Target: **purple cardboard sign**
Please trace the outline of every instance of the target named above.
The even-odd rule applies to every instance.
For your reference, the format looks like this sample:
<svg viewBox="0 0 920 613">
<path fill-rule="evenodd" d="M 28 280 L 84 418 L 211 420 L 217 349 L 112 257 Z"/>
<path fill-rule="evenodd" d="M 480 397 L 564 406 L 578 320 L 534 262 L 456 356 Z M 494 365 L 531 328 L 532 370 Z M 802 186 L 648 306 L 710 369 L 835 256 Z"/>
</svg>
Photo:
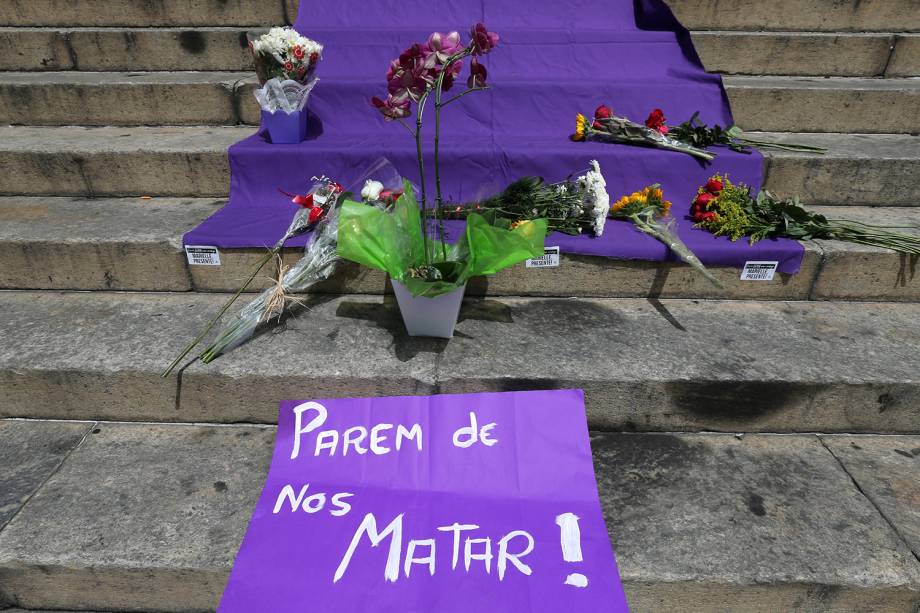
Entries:
<svg viewBox="0 0 920 613">
<path fill-rule="evenodd" d="M 224 613 L 261 611 L 288 612 L 606 612 L 629 611 L 599 504 L 581 389 L 480 394 L 282 401 L 272 466 L 229 579 L 219 610 Z"/>
</svg>

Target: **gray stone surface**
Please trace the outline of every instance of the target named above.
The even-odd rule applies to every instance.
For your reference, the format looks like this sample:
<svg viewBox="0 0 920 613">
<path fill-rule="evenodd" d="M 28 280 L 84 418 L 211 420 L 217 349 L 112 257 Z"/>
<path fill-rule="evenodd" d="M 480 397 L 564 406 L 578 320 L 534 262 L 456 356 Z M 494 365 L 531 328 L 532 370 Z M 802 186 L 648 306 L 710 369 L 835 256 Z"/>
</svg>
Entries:
<svg viewBox="0 0 920 613">
<path fill-rule="evenodd" d="M 218 199 L 93 199 L 0 196 L 0 287 L 10 289 L 45 289 L 182 291 L 186 290 L 235 292 L 265 252 L 260 249 L 222 250 L 220 267 L 186 265 L 181 249 L 181 236 L 223 203 Z M 835 241 L 805 242 L 806 255 L 798 275 L 778 275 L 772 282 L 741 282 L 736 268 L 714 269 L 727 288 L 718 290 L 686 266 L 563 254 L 559 269 L 527 269 L 522 263 L 492 277 L 472 280 L 467 295 L 638 297 L 802 300 L 806 299 L 885 300 L 914 300 L 920 297 L 920 281 L 915 279 L 916 261 L 888 250 Z M 831 218 L 841 218 L 882 225 L 920 227 L 920 209 L 908 207 L 837 207 L 812 207 Z M 346 262 L 332 279 L 316 287 L 318 293 L 381 293 L 387 290 L 384 274 Z M 274 273 L 271 266 L 253 282 L 252 291 L 268 286 Z M 303 254 L 300 248 L 284 251 L 284 263 L 291 265 Z"/>
<path fill-rule="evenodd" d="M 915 305 L 880 304 L 868 309 L 860 303 L 799 303 L 672 301 L 508 299 L 471 302 L 462 313 L 455 338 L 444 349 L 438 363 L 438 382 L 443 392 L 581 387 L 587 392 L 590 424 L 598 429 L 765 431 L 917 431 L 918 390 L 915 364 L 918 336 L 913 321 Z"/>
<path fill-rule="evenodd" d="M 912 611 L 920 600 L 920 566 L 905 544 L 854 486 L 834 459 L 813 436 L 745 436 L 742 440 L 731 435 L 612 434 L 592 436 L 596 473 L 607 525 L 618 557 L 621 575 L 636 611 Z"/>
<path fill-rule="evenodd" d="M 902 133 L 920 133 L 920 79 L 878 79 L 850 78 L 735 76 L 725 78 L 724 82 L 731 102 L 733 115 L 739 126 L 746 129 L 782 132 Z"/>
<path fill-rule="evenodd" d="M 870 432 L 917 432 L 920 391 L 915 366 L 920 350 L 916 324 L 920 305 L 844 303 L 605 299 L 471 299 L 464 304 L 454 340 L 407 338 L 393 297 L 315 296 L 308 301 L 308 309 L 211 364 L 197 362 L 165 381 L 158 375 L 223 303 L 225 295 L 8 292 L 0 294 L 0 333 L 7 341 L 0 349 L 0 393 L 6 400 L 0 410 L 4 416 L 164 421 L 275 422 L 278 399 L 305 396 L 325 397 L 579 387 L 587 391 L 590 426 L 597 429 Z"/>
<path fill-rule="evenodd" d="M 908 135 L 818 134 L 755 133 L 750 134 L 751 138 L 824 147 L 829 150 L 822 155 L 784 151 L 770 151 L 765 186 L 776 194 L 787 196 L 798 194 L 805 203 L 817 205 L 917 206 L 920 202 L 920 138 Z"/>
<path fill-rule="evenodd" d="M 81 418 L 92 414 L 108 419 L 167 421 L 275 422 L 278 399 L 306 394 L 320 397 L 331 396 L 428 393 L 433 389 L 437 343 L 403 337 L 395 308 L 380 318 L 379 301 L 367 303 L 321 297 L 306 301 L 309 311 L 277 328 L 269 329 L 226 359 L 207 365 L 197 363 L 184 371 L 181 378 L 161 379 L 160 374 L 226 301 L 226 295 L 160 294 L 101 294 L 4 292 L 0 336 L 7 340 L 0 348 L 0 393 L 5 399 L 0 415 L 29 415 L 53 418 Z"/>
<path fill-rule="evenodd" d="M 125 30 L 93 29 L 79 29 L 68 32 L 71 47 L 81 70 L 97 71 L 120 70 L 170 71 L 179 70 L 254 71 L 253 60 L 248 48 L 247 29 L 238 27 L 207 27 L 194 29 L 178 28 L 141 28 Z"/>
<path fill-rule="evenodd" d="M 223 72 L 70 72 L 23 72 L 0 74 L 0 123 L 27 125 L 77 125 L 98 126 L 121 125 L 234 125 L 240 121 L 237 105 L 237 86 L 239 81 L 252 77 L 247 73 Z"/>
<path fill-rule="evenodd" d="M 79 444 L 93 423 L 61 422 L 33 422 L 17 420 L 0 420 L 0 463 L 0 531 L 20 510 L 23 505 L 58 468 L 65 459 Z M 0 588 L 0 604 L 2 604 L 2 588 Z"/>
<path fill-rule="evenodd" d="M 862 491 L 872 502 L 913 550 L 914 554 L 920 558 L 920 437 L 914 436 L 875 437 L 867 436 L 826 436 L 821 437 L 825 444 L 841 463 Z"/>
<path fill-rule="evenodd" d="M 768 2 L 756 0 L 666 0 L 685 27 L 690 29 L 830 31 L 853 32 L 875 31 L 884 32 L 920 31 L 920 14 L 914 0 L 783 0 Z"/>
<path fill-rule="evenodd" d="M 920 301 L 920 277 L 917 273 L 918 257 L 902 254 L 886 249 L 844 242 L 818 240 L 824 256 L 812 293 L 812 299 L 827 300 L 851 299 Z M 920 209 L 910 207 L 888 208 L 853 207 L 815 207 L 816 211 L 830 218 L 840 218 L 870 224 L 905 227 L 890 230 L 915 235 L 920 234 Z"/>
<path fill-rule="evenodd" d="M 25 26 L 192 26 L 196 25 L 215 26 L 249 26 L 253 25 L 272 26 L 285 23 L 285 1 L 279 0 L 163 0 L 128 2 L 121 0 L 95 0 L 89 3 L 76 3 L 65 0 L 6 0 L 0 7 L 0 25 Z"/>
<path fill-rule="evenodd" d="M 0 27 L 0 69 L 14 71 L 52 71 L 78 69 L 85 71 L 168 71 L 187 70 L 252 71 L 252 60 L 246 44 L 246 27 L 75 28 L 22 28 Z M 896 50 L 887 71 L 888 76 L 913 76 L 919 74 L 913 51 L 917 36 L 876 33 L 754 32 L 708 31 L 693 32 L 694 43 L 708 70 L 726 74 L 777 75 L 880 76 L 884 71 L 895 40 L 904 47 Z"/>
<path fill-rule="evenodd" d="M 166 611 L 209 610 L 215 608 L 270 463 L 274 429 L 251 427 L 207 427 L 124 425 L 99 423 L 83 445 L 30 501 L 29 507 L 0 534 L 0 584 L 24 608 L 131 609 Z"/>
<path fill-rule="evenodd" d="M 69 70 L 75 67 L 68 45 L 66 36 L 61 31 L 37 28 L 18 28 L 0 27 L 0 70 L 8 71 L 27 70 Z"/>
<path fill-rule="evenodd" d="M 767 75 L 816 75 L 862 77 L 881 76 L 885 70 L 894 37 L 889 34 L 851 34 L 827 33 L 698 31 L 693 33 L 693 42 L 707 70 L 724 74 Z"/>
<path fill-rule="evenodd" d="M 213 200 L 143 199 L 95 200 L 77 198 L 0 198 L 0 288 L 153 290 L 180 291 L 191 289 L 185 258 L 181 249 L 181 235 L 214 212 L 222 202 Z"/>
<path fill-rule="evenodd" d="M 229 171 L 226 154 L 227 146 L 252 134 L 252 127 L 30 127 L 0 127 L 0 163 L 7 172 L 0 174 L 0 195 L 183 196 L 205 197 L 226 196 L 229 186 Z M 920 202 L 920 137 L 903 135 L 786 134 L 752 133 L 753 137 L 829 147 L 827 155 L 769 152 L 767 186 L 780 194 L 801 194 L 807 203 L 835 205 L 860 204 L 917 206 Z"/>
<path fill-rule="evenodd" d="M 221 250 L 221 266 L 187 266 L 181 250 L 181 236 L 223 203 L 213 199 L 97 199 L 26 197 L 0 197 L 0 287 L 11 289 L 45 289 L 182 291 L 186 290 L 235 292 L 265 252 L 260 249 Z M 842 242 L 805 243 L 806 254 L 801 271 L 795 275 L 779 275 L 771 282 L 741 282 L 736 268 L 713 269 L 726 285 L 726 291 L 718 290 L 686 266 L 569 255 L 563 255 L 559 269 L 527 269 L 522 263 L 489 278 L 474 279 L 468 287 L 468 295 L 637 297 L 801 300 L 808 299 L 885 300 L 912 300 L 920 297 L 920 288 L 914 274 L 917 262 L 889 251 Z M 878 224 L 920 226 L 920 209 L 907 207 L 813 207 L 827 216 Z M 319 293 L 381 293 L 387 290 L 384 274 L 346 262 L 332 279 L 316 288 Z M 253 282 L 252 291 L 270 285 L 274 268 L 270 267 Z M 303 254 L 301 249 L 287 249 L 284 254 L 285 264 L 292 264 Z"/>
<path fill-rule="evenodd" d="M 0 74 L 0 122 L 21 125 L 212 125 L 259 124 L 259 108 L 251 91 L 258 85 L 250 72 L 13 72 Z M 736 120 L 745 129 L 787 132 L 917 133 L 920 126 L 920 81 L 913 79 L 888 79 L 793 77 L 735 77 L 726 77 L 725 82 Z"/>
<path fill-rule="evenodd" d="M 650 435 L 594 434 L 592 442 L 601 503 L 633 611 L 731 611 L 744 602 L 744 611 L 908 611 L 920 601 L 920 564 L 815 436 Z M 176 611 L 210 610 L 216 605 L 267 470 L 275 428 L 123 424 L 102 423 L 0 535 L 0 582 L 20 607 Z"/>
<path fill-rule="evenodd" d="M 187 266 L 181 248 L 182 235 L 217 209 L 223 201 L 207 199 L 97 199 L 0 196 L 0 288 L 17 289 L 144 290 L 155 291 L 236 291 L 265 253 L 262 249 L 221 250 L 221 266 Z M 535 270 L 521 264 L 490 278 L 473 280 L 468 290 L 470 295 L 638 296 L 791 299 L 806 299 L 819 266 L 820 249 L 808 242 L 802 269 L 797 275 L 778 275 L 773 281 L 761 283 L 741 282 L 737 269 L 715 269 L 715 273 L 725 282 L 726 290 L 720 290 L 685 266 L 565 255 L 558 269 Z M 387 288 L 384 274 L 345 262 L 333 279 L 316 287 L 318 293 L 382 293 Z M 268 266 L 252 285 L 252 291 L 269 285 L 275 269 Z M 291 249 L 284 251 L 284 262 L 290 265 L 302 256 L 302 249 Z"/>
<path fill-rule="evenodd" d="M 161 196 L 226 197 L 229 187 L 228 146 L 254 133 L 252 127 L 139 127 L 131 128 L 66 126 L 62 127 L 0 127 L 0 163 L 6 172 L 0 174 L 0 194 L 67 196 Z"/>
<path fill-rule="evenodd" d="M 893 77 L 913 77 L 920 76 L 920 35 L 901 34 L 896 37 L 896 44 L 886 71 L 886 76 Z"/>
</svg>

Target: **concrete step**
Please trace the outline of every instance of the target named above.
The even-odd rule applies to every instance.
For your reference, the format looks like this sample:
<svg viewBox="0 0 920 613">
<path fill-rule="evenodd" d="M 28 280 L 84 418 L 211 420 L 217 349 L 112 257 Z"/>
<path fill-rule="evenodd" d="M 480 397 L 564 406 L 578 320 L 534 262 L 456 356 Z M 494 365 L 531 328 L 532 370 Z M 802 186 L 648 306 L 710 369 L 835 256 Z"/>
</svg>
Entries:
<svg viewBox="0 0 920 613">
<path fill-rule="evenodd" d="M 769 32 L 693 31 L 694 44 L 707 70 L 722 74 L 808 76 L 816 75 L 846 77 L 906 77 L 920 75 L 920 48 L 918 35 L 876 33 Z"/>
<path fill-rule="evenodd" d="M 920 353 L 916 323 L 920 304 L 901 303 L 783 302 L 617 299 L 471 298 L 465 304 L 453 341 L 407 337 L 394 300 L 378 296 L 317 296 L 306 299 L 307 310 L 209 365 L 195 361 L 165 381 L 158 375 L 228 298 L 223 294 L 59 293 L 47 292 L 0 292 L 0 334 L 6 341 L 0 349 L 0 416 L 81 419 L 210 422 L 274 422 L 277 398 L 310 395 L 321 397 L 579 387 L 587 390 L 589 422 L 595 429 L 872 432 L 917 433 L 920 414 L 920 388 L 915 365 Z"/>
<path fill-rule="evenodd" d="M 0 195 L 87 196 L 165 196 L 226 197 L 229 185 L 228 146 L 254 133 L 252 127 L 35 127 L 0 127 L 0 165 L 9 171 L 0 174 Z M 753 137 L 780 142 L 794 142 L 827 147 L 828 154 L 818 155 L 778 151 L 767 152 L 767 187 L 780 194 L 799 194 L 805 202 L 820 205 L 853 205 L 912 206 L 920 204 L 920 138 L 907 135 L 785 134 L 757 134 Z"/>
<path fill-rule="evenodd" d="M 252 71 L 252 61 L 247 45 L 246 30 L 239 27 L 157 28 L 41 28 L 0 27 L 0 70 L 19 71 Z M 693 32 L 694 42 L 707 70 L 726 74 L 876 77 L 881 76 L 920 76 L 920 35 L 881 33 L 759 32 L 704 31 Z"/>
<path fill-rule="evenodd" d="M 121 0 L 97 0 L 88 4 L 78 4 L 62 0 L 6 0 L 0 7 L 0 26 L 125 26 L 129 27 L 174 26 L 274 26 L 292 22 L 297 12 L 298 0 L 158 0 L 154 2 L 125 2 Z"/>
<path fill-rule="evenodd" d="M 768 77 L 735 76 L 724 79 L 736 122 L 745 129 L 773 131 L 869 133 L 920 133 L 920 79 L 880 79 L 801 77 Z"/>
<path fill-rule="evenodd" d="M 118 26 L 139 27 L 162 26 L 223 26 L 276 25 L 292 21 L 297 12 L 299 0 L 160 0 L 155 3 L 125 3 L 118 0 L 98 0 L 90 6 L 77 5 L 66 0 L 7 0 L 0 8 L 0 25 L 13 26 Z M 756 0 L 667 0 L 678 18 L 690 29 L 835 31 L 848 32 L 920 32 L 920 19 L 914 0 L 838 0 L 829 4 L 821 0 L 779 0 L 769 4 Z"/>
<path fill-rule="evenodd" d="M 27 125 L 186 125 L 259 124 L 259 109 L 252 92 L 257 85 L 254 76 L 247 72 L 65 72 L 22 72 L 0 73 L 0 123 Z M 884 79 L 793 77 L 736 77 L 726 77 L 725 82 L 736 120 L 744 129 L 791 132 L 920 133 L 920 79 Z"/>
<path fill-rule="evenodd" d="M 750 31 L 787 31 L 864 32 L 920 32 L 920 14 L 914 0 L 875 0 L 869 3 L 862 0 L 837 0 L 829 3 L 823 0 L 777 0 L 768 3 L 755 0 L 666 0 L 684 26 L 692 30 L 712 29 Z"/>
<path fill-rule="evenodd" d="M 601 503 L 631 607 L 637 612 L 718 611 L 913 611 L 920 602 L 920 524 L 917 519 L 920 472 L 920 437 L 692 434 L 594 434 L 591 440 Z M 0 482 L 15 514 L 0 533 L 0 585 L 10 601 L 23 608 L 177 611 L 213 610 L 218 602 L 269 465 L 275 428 L 254 426 L 152 425 L 97 422 L 0 421 L 4 457 L 14 477 Z"/>
<path fill-rule="evenodd" d="M 186 290 L 235 292 L 265 251 L 254 249 L 222 250 L 220 266 L 187 266 L 181 247 L 182 235 L 224 203 L 214 199 L 97 199 L 0 196 L 0 288 L 13 289 L 182 291 Z M 803 265 L 798 275 L 777 275 L 771 282 L 741 282 L 737 268 L 714 269 L 727 288 L 720 292 L 686 266 L 569 255 L 564 255 L 560 268 L 535 270 L 519 265 L 487 279 L 475 279 L 468 288 L 468 295 L 504 295 L 756 299 L 787 300 L 826 299 L 907 301 L 920 300 L 920 278 L 915 278 L 910 260 L 888 250 L 827 241 L 806 242 Z M 920 208 L 815 207 L 816 211 L 829 216 L 883 225 L 915 226 L 903 231 L 920 233 Z M 382 293 L 387 286 L 384 275 L 345 263 L 336 276 L 316 289 L 324 293 Z M 271 266 L 252 286 L 252 291 L 270 285 Z M 285 263 L 294 263 L 303 251 L 291 248 L 284 252 Z"/>
</svg>

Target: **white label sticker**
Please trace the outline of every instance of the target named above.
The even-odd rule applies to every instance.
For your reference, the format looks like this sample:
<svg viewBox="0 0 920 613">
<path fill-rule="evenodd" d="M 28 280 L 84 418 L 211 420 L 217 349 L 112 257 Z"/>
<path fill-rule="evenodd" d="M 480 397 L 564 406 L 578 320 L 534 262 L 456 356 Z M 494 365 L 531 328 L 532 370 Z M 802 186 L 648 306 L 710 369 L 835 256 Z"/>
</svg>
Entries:
<svg viewBox="0 0 920 613">
<path fill-rule="evenodd" d="M 740 279 L 744 281 L 772 281 L 778 266 L 778 261 L 747 261 L 742 271 Z"/>
<path fill-rule="evenodd" d="M 556 245 L 551 247 L 545 247 L 543 256 L 538 258 L 528 259 L 526 261 L 526 268 L 544 268 L 559 267 L 560 263 L 560 248 Z"/>
<path fill-rule="evenodd" d="M 196 246 L 186 245 L 185 249 L 187 256 L 188 264 L 193 265 L 221 266 L 219 252 L 217 247 L 209 246 Z"/>
</svg>

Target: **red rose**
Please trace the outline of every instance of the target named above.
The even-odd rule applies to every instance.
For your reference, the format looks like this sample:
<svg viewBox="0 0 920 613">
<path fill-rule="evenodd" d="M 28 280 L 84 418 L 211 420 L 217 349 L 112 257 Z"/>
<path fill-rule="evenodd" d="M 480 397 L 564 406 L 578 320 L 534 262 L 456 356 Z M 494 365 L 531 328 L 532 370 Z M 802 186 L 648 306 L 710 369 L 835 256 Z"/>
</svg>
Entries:
<svg viewBox="0 0 920 613">
<path fill-rule="evenodd" d="M 612 109 L 605 105 L 599 105 L 595 111 L 594 116 L 597 119 L 606 119 L 612 117 L 613 113 Z"/>
<path fill-rule="evenodd" d="M 293 64 L 289 61 L 283 65 L 284 70 L 287 72 L 292 72 L 294 68 Z"/>
<path fill-rule="evenodd" d="M 596 120 L 592 123 L 592 128 L 596 129 L 597 130 L 603 130 L 604 128 L 603 124 L 600 121 Z"/>
<path fill-rule="evenodd" d="M 310 211 L 308 218 L 308 222 L 311 224 L 316 222 L 323 217 L 324 211 L 321 207 L 312 207 Z"/>
<path fill-rule="evenodd" d="M 303 49 L 299 45 L 295 45 L 292 50 L 293 54 L 296 59 L 302 59 L 305 55 L 305 53 Z"/>
<path fill-rule="evenodd" d="M 384 202 L 394 202 L 403 194 L 402 190 L 397 190 L 385 189 L 380 192 L 379 199 Z"/>
<path fill-rule="evenodd" d="M 693 204 L 704 208 L 708 207 L 708 206 L 715 197 L 713 194 L 707 193 L 704 192 L 698 195 L 695 199 Z"/>
<path fill-rule="evenodd" d="M 723 182 L 716 178 L 711 178 L 704 187 L 705 191 L 713 195 L 719 195 L 724 187 Z"/>
<path fill-rule="evenodd" d="M 662 134 L 668 134 L 668 129 L 665 123 L 666 119 L 661 109 L 654 109 L 647 118 L 645 124 L 649 128 L 655 130 Z"/>
</svg>

